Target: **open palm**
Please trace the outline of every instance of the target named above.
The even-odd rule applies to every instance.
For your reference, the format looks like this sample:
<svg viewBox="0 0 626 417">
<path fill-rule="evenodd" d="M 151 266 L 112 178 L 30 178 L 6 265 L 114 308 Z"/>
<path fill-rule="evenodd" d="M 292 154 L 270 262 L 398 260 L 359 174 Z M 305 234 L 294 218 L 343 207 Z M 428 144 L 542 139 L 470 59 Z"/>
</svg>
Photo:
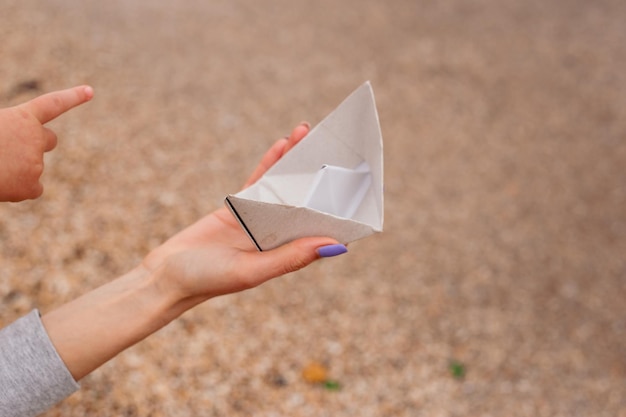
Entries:
<svg viewBox="0 0 626 417">
<path fill-rule="evenodd" d="M 153 251 L 144 259 L 143 266 L 151 272 L 157 272 L 169 291 L 173 291 L 181 298 L 197 298 L 199 302 L 218 295 L 239 291 L 257 286 L 270 279 L 302 268 L 318 258 L 315 248 L 338 243 L 334 239 L 322 237 L 300 239 L 267 252 L 258 252 L 229 211 L 224 207 L 213 212 L 174 236 Z M 302 139 L 307 135 L 310 126 L 303 123 L 293 129 L 289 137 L 278 140 L 266 153 L 244 186 L 244 189 L 256 182 L 269 168 Z"/>
</svg>

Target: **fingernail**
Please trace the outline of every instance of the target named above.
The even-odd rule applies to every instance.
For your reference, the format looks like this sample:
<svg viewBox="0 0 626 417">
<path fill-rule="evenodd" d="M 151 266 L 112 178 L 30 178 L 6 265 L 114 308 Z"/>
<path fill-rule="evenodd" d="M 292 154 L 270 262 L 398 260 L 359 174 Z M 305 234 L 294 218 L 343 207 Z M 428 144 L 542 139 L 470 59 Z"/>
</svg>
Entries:
<svg viewBox="0 0 626 417">
<path fill-rule="evenodd" d="M 311 128 L 311 127 L 310 123 L 306 121 L 303 121 L 299 124 L 306 127 L 309 129 Z"/>
<path fill-rule="evenodd" d="M 346 246 L 342 244 L 336 244 L 332 245 L 323 246 L 317 249 L 317 252 L 320 257 L 331 257 L 335 256 L 340 255 L 347 252 L 348 250 Z"/>
<path fill-rule="evenodd" d="M 92 87 L 90 86 L 85 86 L 84 91 L 87 98 L 89 100 L 93 97 L 94 93 L 94 91 Z"/>
</svg>

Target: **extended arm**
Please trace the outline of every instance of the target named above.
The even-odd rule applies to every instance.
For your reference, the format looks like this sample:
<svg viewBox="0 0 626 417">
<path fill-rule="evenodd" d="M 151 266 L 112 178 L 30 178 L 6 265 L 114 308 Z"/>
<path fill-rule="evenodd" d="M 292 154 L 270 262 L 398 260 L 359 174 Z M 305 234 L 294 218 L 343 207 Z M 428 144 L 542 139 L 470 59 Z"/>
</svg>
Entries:
<svg viewBox="0 0 626 417">
<path fill-rule="evenodd" d="M 337 244 L 334 239 L 322 237 L 300 239 L 271 251 L 258 252 L 232 216 L 224 207 L 205 217 L 173 237 L 150 253 L 139 266 L 126 274 L 43 316 L 43 322 L 52 342 L 74 378 L 78 380 L 116 355 L 164 326 L 192 307 L 213 297 L 255 287 L 272 278 L 303 268 L 321 256 L 318 249 Z M 303 124 L 294 129 L 289 138 L 279 140 L 266 154 L 246 185 L 252 184 L 286 152 L 308 133 L 308 126 Z M 346 248 L 338 245 L 340 253 Z"/>
</svg>

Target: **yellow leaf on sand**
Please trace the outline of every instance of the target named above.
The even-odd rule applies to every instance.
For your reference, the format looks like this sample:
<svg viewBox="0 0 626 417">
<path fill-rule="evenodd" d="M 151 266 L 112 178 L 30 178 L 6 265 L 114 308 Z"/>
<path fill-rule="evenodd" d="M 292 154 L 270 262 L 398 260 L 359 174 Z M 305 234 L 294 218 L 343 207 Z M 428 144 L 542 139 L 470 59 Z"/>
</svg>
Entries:
<svg viewBox="0 0 626 417">
<path fill-rule="evenodd" d="M 310 383 L 321 383 L 327 380 L 328 370 L 324 366 L 317 362 L 313 362 L 308 365 L 303 369 L 302 374 L 304 380 Z"/>
</svg>

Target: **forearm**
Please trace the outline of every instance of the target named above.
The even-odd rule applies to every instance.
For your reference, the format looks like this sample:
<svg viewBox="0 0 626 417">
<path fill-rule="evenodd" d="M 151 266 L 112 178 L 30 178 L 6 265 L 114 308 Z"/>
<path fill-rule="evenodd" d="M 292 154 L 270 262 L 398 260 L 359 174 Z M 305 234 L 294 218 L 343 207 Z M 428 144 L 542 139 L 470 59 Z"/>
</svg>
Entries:
<svg viewBox="0 0 626 417">
<path fill-rule="evenodd" d="M 71 373 L 77 381 L 127 348 L 135 344 L 164 326 L 201 300 L 179 300 L 176 295 L 159 286 L 157 274 L 151 273 L 144 268 L 140 267 L 44 315 L 42 321 L 52 342 Z"/>
</svg>

